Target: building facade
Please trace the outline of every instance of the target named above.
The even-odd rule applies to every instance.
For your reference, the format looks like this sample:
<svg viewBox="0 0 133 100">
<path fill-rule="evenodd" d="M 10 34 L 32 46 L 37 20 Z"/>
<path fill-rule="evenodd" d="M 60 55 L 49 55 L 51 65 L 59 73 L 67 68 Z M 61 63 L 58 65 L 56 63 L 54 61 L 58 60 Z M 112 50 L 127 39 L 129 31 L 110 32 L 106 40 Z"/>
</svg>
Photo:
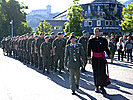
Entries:
<svg viewBox="0 0 133 100">
<path fill-rule="evenodd" d="M 124 6 L 125 5 L 123 5 L 119 2 L 116 0 L 94 0 L 93 2 L 85 4 L 80 4 L 80 5 L 83 9 L 82 15 L 84 18 L 82 26 L 82 30 L 86 30 L 89 33 L 93 33 L 93 29 L 96 27 L 99 27 L 100 28 L 102 33 L 104 34 L 113 33 L 120 33 L 121 31 L 119 25 L 122 18 L 122 10 Z M 54 17 L 53 16 L 53 20 L 56 24 L 56 20 L 65 21 L 63 22 L 67 21 L 66 15 L 67 11 L 67 10 L 59 14 Z M 64 25 L 62 24 L 63 26 L 60 27 L 64 27 Z M 53 24 L 52 22 L 51 25 Z M 59 24 L 59 21 L 58 22 Z"/>
</svg>

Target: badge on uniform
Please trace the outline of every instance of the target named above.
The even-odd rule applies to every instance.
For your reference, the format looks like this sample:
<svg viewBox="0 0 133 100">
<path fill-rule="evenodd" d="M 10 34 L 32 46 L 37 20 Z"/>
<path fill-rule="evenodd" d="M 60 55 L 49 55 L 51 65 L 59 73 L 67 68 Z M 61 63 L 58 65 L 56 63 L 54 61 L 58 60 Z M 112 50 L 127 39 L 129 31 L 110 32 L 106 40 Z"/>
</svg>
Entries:
<svg viewBox="0 0 133 100">
<path fill-rule="evenodd" d="M 77 61 L 76 57 L 74 56 L 73 58 L 75 62 Z"/>
</svg>

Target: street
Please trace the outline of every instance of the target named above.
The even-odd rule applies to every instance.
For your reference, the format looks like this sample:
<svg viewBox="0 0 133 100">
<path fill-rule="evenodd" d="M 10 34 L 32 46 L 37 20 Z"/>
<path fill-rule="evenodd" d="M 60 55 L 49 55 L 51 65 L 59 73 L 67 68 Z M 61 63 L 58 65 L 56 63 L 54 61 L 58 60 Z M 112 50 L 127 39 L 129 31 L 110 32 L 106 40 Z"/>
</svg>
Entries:
<svg viewBox="0 0 133 100">
<path fill-rule="evenodd" d="M 67 71 L 63 71 L 63 74 L 53 73 L 44 75 L 38 70 L 29 65 L 25 65 L 21 62 L 17 60 L 10 57 L 4 56 L 2 52 L 2 49 L 0 49 L 0 100 L 133 100 L 133 63 L 126 62 L 126 60 L 122 61 L 117 61 L 117 59 L 115 60 L 113 64 L 109 63 L 109 72 L 111 84 L 107 87 L 105 88 L 107 92 L 107 94 L 95 93 L 94 89 L 95 89 L 93 78 L 92 68 L 90 64 L 87 65 L 86 68 L 88 72 L 82 73 L 81 74 L 80 82 L 80 86 L 78 91 L 76 91 L 76 95 L 72 95 L 69 86 L 69 75 Z M 108 62 L 110 62 L 110 59 L 108 59 Z M 116 58 L 117 54 L 115 57 Z"/>
</svg>

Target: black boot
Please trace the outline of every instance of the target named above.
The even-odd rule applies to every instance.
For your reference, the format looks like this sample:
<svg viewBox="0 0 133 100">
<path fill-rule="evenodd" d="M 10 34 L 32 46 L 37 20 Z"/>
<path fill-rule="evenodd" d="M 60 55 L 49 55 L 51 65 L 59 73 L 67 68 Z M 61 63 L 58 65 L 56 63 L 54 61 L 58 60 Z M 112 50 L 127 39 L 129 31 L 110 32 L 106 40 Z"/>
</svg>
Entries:
<svg viewBox="0 0 133 100">
<path fill-rule="evenodd" d="M 96 93 L 100 93 L 99 86 L 96 86 L 95 91 Z"/>
<path fill-rule="evenodd" d="M 79 89 L 79 85 L 76 84 L 76 88 Z"/>
<path fill-rule="evenodd" d="M 100 89 L 104 95 L 105 93 L 106 95 L 106 91 L 102 85 L 100 88 Z"/>
<path fill-rule="evenodd" d="M 72 91 L 72 95 L 76 95 L 75 91 Z"/>
</svg>

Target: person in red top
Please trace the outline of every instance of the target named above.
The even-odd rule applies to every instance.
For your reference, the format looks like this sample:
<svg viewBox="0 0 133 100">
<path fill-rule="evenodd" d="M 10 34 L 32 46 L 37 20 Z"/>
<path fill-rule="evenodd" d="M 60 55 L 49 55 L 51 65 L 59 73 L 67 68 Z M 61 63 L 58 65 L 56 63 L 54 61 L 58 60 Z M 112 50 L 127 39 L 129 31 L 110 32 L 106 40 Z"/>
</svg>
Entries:
<svg viewBox="0 0 133 100">
<path fill-rule="evenodd" d="M 110 52 L 108 48 L 108 43 L 106 39 L 99 36 L 100 32 L 100 29 L 98 28 L 94 28 L 94 33 L 95 37 L 89 40 L 88 45 L 88 59 L 89 59 L 91 64 L 92 64 L 94 79 L 94 83 L 96 87 L 95 92 L 98 93 L 106 93 L 106 89 L 105 91 L 104 86 L 106 86 L 110 84 L 110 80 L 109 82 L 108 77 L 106 73 L 106 63 L 107 63 L 104 51 L 106 51 L 106 52 L 111 59 L 112 59 L 111 53 Z M 91 50 L 93 53 L 92 59 L 91 56 Z"/>
</svg>

